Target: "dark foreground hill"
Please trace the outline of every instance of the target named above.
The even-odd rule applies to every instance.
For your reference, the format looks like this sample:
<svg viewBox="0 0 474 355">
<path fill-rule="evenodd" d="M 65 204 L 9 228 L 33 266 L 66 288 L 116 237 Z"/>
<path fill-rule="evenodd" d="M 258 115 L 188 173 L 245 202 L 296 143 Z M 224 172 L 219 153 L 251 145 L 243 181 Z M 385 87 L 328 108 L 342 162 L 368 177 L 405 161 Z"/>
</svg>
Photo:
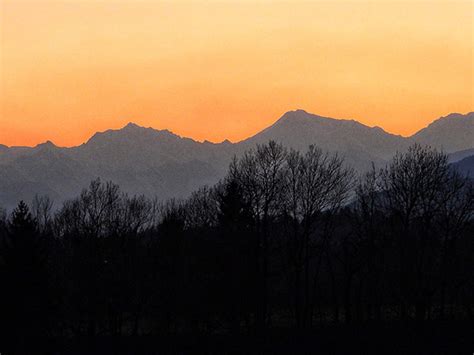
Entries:
<svg viewBox="0 0 474 355">
<path fill-rule="evenodd" d="M 465 175 L 472 177 L 470 178 L 474 178 L 474 155 L 471 156 L 466 158 L 465 158 L 454 164 L 455 168 L 460 172 Z"/>
<path fill-rule="evenodd" d="M 470 322 L 446 322 L 435 322 L 421 326 L 416 324 L 373 324 L 341 325 L 324 328 L 317 328 L 310 331 L 285 329 L 279 329 L 260 337 L 254 334 L 242 333 L 237 335 L 219 334 L 210 335 L 198 334 L 168 335 L 162 336 L 110 337 L 106 336 L 93 339 L 84 338 L 80 339 L 42 340 L 39 350 L 36 346 L 35 351 L 44 349 L 44 353 L 53 353 L 69 355 L 89 354 L 93 355 L 114 354 L 119 355 L 138 354 L 156 355 L 167 354 L 286 354 L 325 354 L 404 355 L 427 354 L 436 355 L 469 353 L 474 345 L 474 331 Z"/>
</svg>

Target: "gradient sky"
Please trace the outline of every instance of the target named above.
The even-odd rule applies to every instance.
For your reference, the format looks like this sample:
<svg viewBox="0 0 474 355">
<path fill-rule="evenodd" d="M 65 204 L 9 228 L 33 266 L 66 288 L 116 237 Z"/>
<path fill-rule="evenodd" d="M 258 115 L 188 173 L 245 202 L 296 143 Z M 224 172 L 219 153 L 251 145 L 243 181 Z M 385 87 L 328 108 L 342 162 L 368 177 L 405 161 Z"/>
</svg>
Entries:
<svg viewBox="0 0 474 355">
<path fill-rule="evenodd" d="M 301 108 L 313 113 L 338 118 L 353 118 L 371 126 L 377 125 L 393 133 L 409 135 L 441 116 L 449 113 L 474 111 L 474 1 L 359 1 L 355 0 L 306 2 L 296 0 L 284 2 L 260 1 L 182 1 L 52 0 L 48 1 L 2 0 L 0 4 L 0 143 L 11 145 L 32 145 L 49 140 L 64 146 L 81 144 L 96 131 L 121 127 L 130 121 L 160 129 L 167 128 L 178 134 L 201 140 L 220 141 L 227 138 L 236 142 L 275 122 L 285 111 Z"/>
</svg>

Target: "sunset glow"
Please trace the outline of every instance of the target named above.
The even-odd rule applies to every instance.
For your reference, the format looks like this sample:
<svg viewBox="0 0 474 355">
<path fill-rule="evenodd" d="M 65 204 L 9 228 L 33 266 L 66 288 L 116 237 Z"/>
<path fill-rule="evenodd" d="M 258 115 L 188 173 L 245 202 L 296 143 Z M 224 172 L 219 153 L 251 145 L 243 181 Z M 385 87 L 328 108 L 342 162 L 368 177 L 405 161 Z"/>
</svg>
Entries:
<svg viewBox="0 0 474 355">
<path fill-rule="evenodd" d="M 87 140 L 94 132 L 123 126 L 130 121 L 201 140 L 220 141 L 227 138 L 234 142 L 247 137 L 271 124 L 286 111 L 301 108 L 316 114 L 338 118 L 352 118 L 371 126 L 377 125 L 392 133 L 410 135 L 438 117 L 454 112 L 466 113 L 474 110 L 474 14 L 472 1 L 330 1 L 324 2 L 218 1 L 160 2 L 156 1 L 76 0 L 37 1 L 4 0 L 0 6 L 1 55 L 0 98 L 0 143 L 8 145 L 32 145 L 49 140 L 63 146 L 78 145 Z"/>
</svg>

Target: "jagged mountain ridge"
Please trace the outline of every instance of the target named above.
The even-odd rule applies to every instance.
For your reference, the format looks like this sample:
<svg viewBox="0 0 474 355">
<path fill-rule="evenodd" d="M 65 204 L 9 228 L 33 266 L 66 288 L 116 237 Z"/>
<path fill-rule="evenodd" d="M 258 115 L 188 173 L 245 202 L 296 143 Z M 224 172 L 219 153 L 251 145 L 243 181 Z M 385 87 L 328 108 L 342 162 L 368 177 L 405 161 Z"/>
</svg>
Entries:
<svg viewBox="0 0 474 355">
<path fill-rule="evenodd" d="M 286 112 L 276 123 L 254 136 L 242 142 L 244 146 L 248 147 L 274 140 L 294 149 L 303 150 L 310 144 L 316 145 L 327 151 L 336 152 L 344 157 L 347 163 L 359 171 L 363 171 L 369 168 L 373 162 L 377 165 L 383 164 L 387 159 L 391 158 L 396 151 L 406 149 L 409 144 L 408 140 L 402 137 L 388 133 L 378 127 L 369 127 L 354 120 L 340 120 L 314 115 L 302 110 Z"/>
<path fill-rule="evenodd" d="M 471 112 L 465 115 L 457 113 L 453 113 L 434 121 L 429 125 L 412 136 L 411 139 L 421 144 L 430 145 L 437 147 L 444 150 L 449 153 L 463 150 L 473 148 L 474 143 L 474 112 Z"/>
<path fill-rule="evenodd" d="M 20 198 L 30 202 L 35 193 L 50 195 L 54 199 L 60 201 L 74 196 L 93 179 L 98 177 L 118 183 L 124 190 L 131 194 L 141 193 L 161 198 L 184 197 L 200 186 L 217 182 L 225 173 L 232 156 L 241 154 L 246 150 L 271 139 L 295 149 L 304 149 L 312 143 L 327 151 L 336 152 L 344 157 L 347 163 L 361 173 L 374 164 L 381 166 L 397 151 L 402 151 L 415 141 L 445 149 L 449 154 L 455 150 L 467 150 L 462 154 L 469 154 L 469 149 L 474 148 L 474 140 L 468 140 L 474 133 L 474 112 L 466 115 L 453 114 L 440 119 L 441 123 L 433 123 L 413 136 L 407 138 L 391 134 L 378 127 L 369 127 L 353 120 L 340 120 L 314 115 L 301 110 L 286 112 L 279 120 L 266 129 L 249 138 L 237 143 L 226 141 L 221 143 L 199 142 L 189 138 L 183 138 L 169 131 L 146 128 L 130 123 L 121 129 L 96 133 L 85 144 L 70 148 L 59 148 L 49 141 L 32 148 L 0 146 L 0 204 L 11 208 Z M 455 136 L 465 137 L 455 144 L 445 144 Z M 443 131 L 451 138 L 443 139 Z"/>
</svg>

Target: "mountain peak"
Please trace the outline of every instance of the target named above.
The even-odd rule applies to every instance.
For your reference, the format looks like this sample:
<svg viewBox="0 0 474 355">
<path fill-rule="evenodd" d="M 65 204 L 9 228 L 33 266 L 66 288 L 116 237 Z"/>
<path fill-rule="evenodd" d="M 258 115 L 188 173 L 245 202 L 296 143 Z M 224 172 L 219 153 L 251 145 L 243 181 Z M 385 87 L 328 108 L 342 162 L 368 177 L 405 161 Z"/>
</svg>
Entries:
<svg viewBox="0 0 474 355">
<path fill-rule="evenodd" d="M 439 118 L 442 119 L 474 119 L 474 112 L 469 112 L 465 114 L 460 113 L 456 112 L 452 112 L 454 113 L 451 113 L 446 116 Z"/>
<path fill-rule="evenodd" d="M 305 110 L 303 109 L 296 109 L 294 110 L 286 112 L 289 113 L 301 114 L 305 115 L 312 115 Z"/>
<path fill-rule="evenodd" d="M 161 139 L 166 141 L 179 139 L 180 137 L 167 129 L 159 130 L 149 127 L 140 126 L 130 121 L 128 124 L 119 129 L 111 129 L 101 132 L 97 132 L 84 144 L 87 145 L 100 146 L 112 144 L 119 144 L 123 146 L 123 144 L 130 144 L 135 145 L 140 143 L 144 145 L 156 140 Z"/>
<path fill-rule="evenodd" d="M 312 114 L 311 114 L 306 111 L 302 109 L 295 109 L 297 110 L 286 111 L 280 119 L 292 119 L 302 117 L 312 116 L 316 116 L 319 117 L 319 116 Z"/>
<path fill-rule="evenodd" d="M 328 118 L 322 117 L 318 115 L 312 114 L 302 109 L 298 109 L 290 111 L 285 113 L 271 126 L 266 129 L 276 126 L 285 125 L 291 125 L 296 122 L 300 123 L 307 122 L 314 122 L 318 120 L 326 120 L 324 119 L 331 120 Z"/>
<path fill-rule="evenodd" d="M 52 141 L 48 140 L 46 142 L 38 144 L 35 148 L 48 149 L 50 149 L 57 148 L 57 147 Z"/>
<path fill-rule="evenodd" d="M 431 126 L 450 124 L 474 123 L 474 112 L 470 112 L 465 114 L 457 113 L 451 113 L 445 116 L 443 116 L 435 120 L 431 123 L 425 128 L 429 128 Z"/>
<path fill-rule="evenodd" d="M 167 129 L 157 129 L 150 127 L 144 127 L 137 124 L 133 122 L 129 122 L 128 124 L 121 129 L 117 130 L 109 130 L 103 133 L 105 133 L 110 132 L 108 133 L 132 132 L 137 134 L 141 134 L 143 133 L 155 135 L 157 134 L 162 135 L 171 136 L 178 136 L 171 131 Z"/>
<path fill-rule="evenodd" d="M 411 137 L 416 141 L 423 144 L 429 144 L 437 146 L 449 153 L 473 147 L 474 137 L 474 111 L 466 114 L 454 113 L 449 114 L 434 121 L 427 126 L 416 133 Z"/>
<path fill-rule="evenodd" d="M 130 122 L 121 129 L 123 129 L 132 130 L 130 129 L 144 128 L 140 126 L 133 122 Z"/>
<path fill-rule="evenodd" d="M 276 123 L 268 128 L 270 128 L 278 126 L 283 127 L 290 128 L 296 125 L 303 125 L 303 126 L 316 124 L 320 125 L 335 126 L 335 125 L 339 126 L 343 125 L 358 126 L 366 128 L 371 128 L 353 119 L 333 118 L 310 113 L 302 109 L 297 109 L 295 110 L 286 112 L 280 119 L 275 122 Z"/>
</svg>

